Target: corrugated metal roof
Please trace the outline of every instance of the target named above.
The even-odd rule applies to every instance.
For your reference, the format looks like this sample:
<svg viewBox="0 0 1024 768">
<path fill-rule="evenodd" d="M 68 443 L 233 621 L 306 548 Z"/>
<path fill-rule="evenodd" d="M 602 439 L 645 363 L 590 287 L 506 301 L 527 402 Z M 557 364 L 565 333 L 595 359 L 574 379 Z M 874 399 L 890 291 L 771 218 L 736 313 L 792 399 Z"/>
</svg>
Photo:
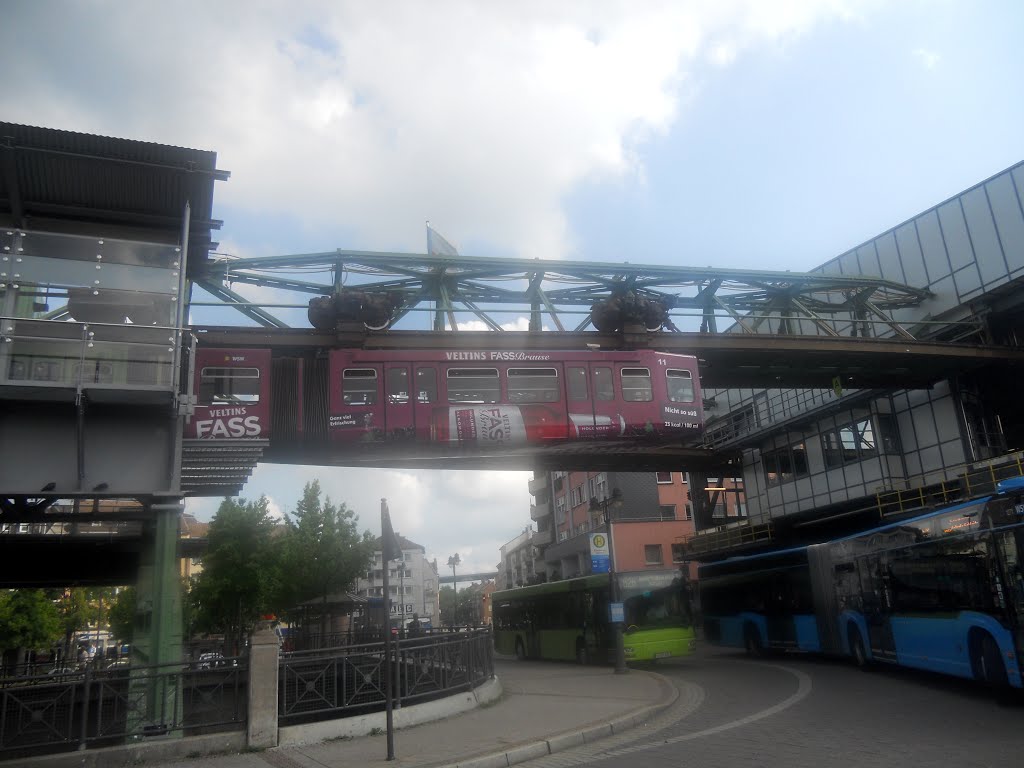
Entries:
<svg viewBox="0 0 1024 768">
<path fill-rule="evenodd" d="M 227 179 L 228 173 L 216 169 L 216 153 L 161 144 L 0 122 L 0 223 L 23 228 L 49 229 L 58 224 L 65 230 L 86 229 L 95 233 L 97 226 L 112 225 L 153 234 L 154 239 L 178 241 L 186 202 L 191 204 L 190 266 L 195 267 L 205 260 L 211 243 L 211 232 L 221 224 L 212 218 L 214 181 Z"/>
</svg>

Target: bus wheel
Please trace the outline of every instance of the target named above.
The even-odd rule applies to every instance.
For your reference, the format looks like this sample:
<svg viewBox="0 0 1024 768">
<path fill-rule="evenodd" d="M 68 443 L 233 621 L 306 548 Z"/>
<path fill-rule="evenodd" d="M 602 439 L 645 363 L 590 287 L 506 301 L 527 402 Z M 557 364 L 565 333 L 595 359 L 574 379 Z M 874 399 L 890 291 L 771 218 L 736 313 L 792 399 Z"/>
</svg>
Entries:
<svg viewBox="0 0 1024 768">
<path fill-rule="evenodd" d="M 1002 692 L 1008 685 L 1008 678 L 1005 666 L 1002 660 L 998 645 L 990 635 L 984 633 L 980 639 L 972 643 L 974 660 L 973 664 L 976 678 L 997 692 Z"/>
<path fill-rule="evenodd" d="M 521 639 L 517 638 L 515 645 L 515 654 L 517 659 L 521 661 L 526 659 L 526 655 L 525 650 L 523 643 Z"/>
<path fill-rule="evenodd" d="M 848 637 L 851 654 L 855 663 L 860 669 L 865 670 L 869 669 L 869 662 L 861 635 L 860 631 L 852 624 L 848 631 Z"/>
<path fill-rule="evenodd" d="M 755 626 L 747 623 L 744 634 L 744 644 L 747 654 L 752 657 L 757 658 L 764 656 L 764 649 L 761 641 L 760 634 Z"/>
</svg>

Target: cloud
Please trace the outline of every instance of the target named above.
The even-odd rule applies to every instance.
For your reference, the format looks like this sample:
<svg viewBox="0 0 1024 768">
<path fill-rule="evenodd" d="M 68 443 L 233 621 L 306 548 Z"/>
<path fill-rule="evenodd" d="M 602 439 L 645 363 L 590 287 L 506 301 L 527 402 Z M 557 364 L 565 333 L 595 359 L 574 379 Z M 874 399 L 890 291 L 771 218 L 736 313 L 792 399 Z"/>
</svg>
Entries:
<svg viewBox="0 0 1024 768">
<path fill-rule="evenodd" d="M 918 58 L 922 64 L 926 69 L 932 69 L 937 65 L 941 58 L 941 57 L 938 53 L 922 48 L 917 48 L 912 52 L 914 56 Z"/>
<path fill-rule="evenodd" d="M 186 0 L 171 7 L 153 4 L 63 3 L 58 11 L 53 5 L 13 1 L 0 37 L 0 56 L 18 65 L 20 88 L 0 93 L 0 109 L 10 120 L 217 150 L 233 179 L 217 188 L 218 203 L 254 214 L 286 217 L 322 238 L 350 232 L 349 247 L 422 250 L 424 219 L 443 221 L 453 237 L 524 256 L 557 257 L 573 252 L 573 239 L 560 204 L 573 188 L 588 179 L 643 175 L 641 146 L 648 137 L 666 132 L 678 117 L 680 87 L 707 59 L 724 66 L 754 45 L 791 40 L 825 18 L 848 18 L 859 3 L 822 0 L 621 3 L 600 1 L 586 7 L 549 3 L 411 2 L 220 2 L 214 5 Z"/>
</svg>

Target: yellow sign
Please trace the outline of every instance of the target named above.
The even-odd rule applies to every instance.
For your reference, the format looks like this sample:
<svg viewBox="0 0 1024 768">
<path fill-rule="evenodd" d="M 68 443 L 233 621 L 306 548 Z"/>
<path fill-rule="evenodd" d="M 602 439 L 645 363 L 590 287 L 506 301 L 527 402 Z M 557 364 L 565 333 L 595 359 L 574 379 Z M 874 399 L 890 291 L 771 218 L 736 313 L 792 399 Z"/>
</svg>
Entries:
<svg viewBox="0 0 1024 768">
<path fill-rule="evenodd" d="M 842 395 L 843 390 L 841 381 L 839 376 L 835 376 L 832 381 L 832 388 L 836 396 L 839 397 Z"/>
</svg>

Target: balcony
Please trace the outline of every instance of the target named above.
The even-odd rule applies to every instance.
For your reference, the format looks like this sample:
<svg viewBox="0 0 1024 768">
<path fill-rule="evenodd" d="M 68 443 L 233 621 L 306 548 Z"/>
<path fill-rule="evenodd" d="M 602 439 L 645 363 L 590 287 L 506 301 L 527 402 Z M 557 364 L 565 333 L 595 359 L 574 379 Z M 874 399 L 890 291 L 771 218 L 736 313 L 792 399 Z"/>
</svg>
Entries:
<svg viewBox="0 0 1024 768">
<path fill-rule="evenodd" d="M 528 488 L 530 494 L 536 496 L 539 492 L 548 489 L 548 481 L 546 475 L 540 478 L 534 478 L 529 481 Z"/>
<path fill-rule="evenodd" d="M 536 546 L 543 546 L 552 543 L 552 533 L 551 529 L 540 531 L 533 534 L 532 543 Z"/>
<path fill-rule="evenodd" d="M 552 515 L 552 511 L 550 503 L 542 503 L 540 504 L 531 504 L 530 509 L 530 516 L 532 520 L 536 521 Z"/>
</svg>

